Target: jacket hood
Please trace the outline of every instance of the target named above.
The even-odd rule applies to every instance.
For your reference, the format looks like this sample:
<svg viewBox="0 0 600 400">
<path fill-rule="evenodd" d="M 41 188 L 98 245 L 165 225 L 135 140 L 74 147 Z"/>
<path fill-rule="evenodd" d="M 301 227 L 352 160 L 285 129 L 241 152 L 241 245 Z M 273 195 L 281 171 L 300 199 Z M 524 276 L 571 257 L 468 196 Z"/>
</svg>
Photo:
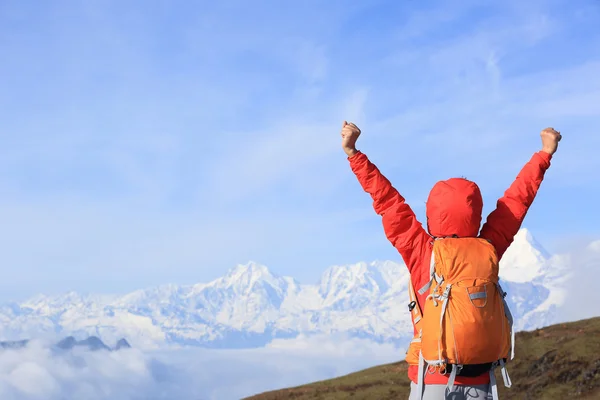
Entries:
<svg viewBox="0 0 600 400">
<path fill-rule="evenodd" d="M 427 224 L 430 235 L 437 237 L 444 237 L 456 235 L 459 237 L 477 237 L 479 232 L 482 217 L 483 201 L 479 187 L 474 182 L 461 178 L 452 178 L 447 180 L 436 183 L 430 193 L 426 205 Z"/>
</svg>

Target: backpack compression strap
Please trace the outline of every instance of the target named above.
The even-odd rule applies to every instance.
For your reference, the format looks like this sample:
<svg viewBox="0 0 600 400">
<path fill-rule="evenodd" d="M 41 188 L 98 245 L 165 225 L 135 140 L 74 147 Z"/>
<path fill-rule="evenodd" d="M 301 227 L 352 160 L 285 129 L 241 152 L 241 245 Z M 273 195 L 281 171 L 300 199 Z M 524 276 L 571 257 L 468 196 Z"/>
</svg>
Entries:
<svg viewBox="0 0 600 400">
<path fill-rule="evenodd" d="M 418 325 L 422 318 L 422 311 L 417 299 L 411 279 L 409 278 L 408 290 L 409 296 L 409 310 L 411 314 L 413 322 L 413 326 L 414 325 L 416 329 Z"/>
</svg>

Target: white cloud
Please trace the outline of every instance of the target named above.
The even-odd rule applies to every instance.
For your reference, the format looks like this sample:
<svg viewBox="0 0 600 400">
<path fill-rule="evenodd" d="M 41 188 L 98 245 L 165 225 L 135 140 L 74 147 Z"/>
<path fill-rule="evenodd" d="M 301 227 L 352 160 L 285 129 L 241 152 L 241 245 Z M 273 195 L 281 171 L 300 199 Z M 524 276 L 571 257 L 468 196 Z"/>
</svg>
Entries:
<svg viewBox="0 0 600 400">
<path fill-rule="evenodd" d="M 403 358 L 403 352 L 388 345 L 382 345 L 363 340 L 342 338 L 320 337 L 277 342 L 268 348 L 247 350 L 218 350 L 188 349 L 143 353 L 135 349 L 110 353 L 80 351 L 56 355 L 39 343 L 32 343 L 27 349 L 0 351 L 0 397 L 4 400 L 67 400 L 76 399 L 97 400 L 165 400 L 169 399 L 188 400 L 231 400 L 261 392 L 326 379 L 378 364 L 397 361 Z"/>
<path fill-rule="evenodd" d="M 573 250 L 568 256 L 571 275 L 566 287 L 566 300 L 559 312 L 559 321 L 573 321 L 600 316 L 600 291 L 598 288 L 597 278 L 600 267 L 600 241 L 595 241 L 584 247 L 583 245 Z"/>
<path fill-rule="evenodd" d="M 76 351 L 64 354 L 55 354 L 40 342 L 31 342 L 25 349 L 0 351 L 0 398 L 8 400 L 17 400 L 91 399 L 131 399 L 144 398 L 144 394 L 152 393 L 154 383 L 151 370 L 146 363 L 145 356 L 137 350 L 108 353 L 104 352 L 95 353 L 84 351 Z"/>
<path fill-rule="evenodd" d="M 298 355 L 332 357 L 345 357 L 354 358 L 369 357 L 373 359 L 389 359 L 390 354 L 404 354 L 392 344 L 377 344 L 367 340 L 353 338 L 349 338 L 343 334 L 333 334 L 331 335 L 320 335 L 306 336 L 302 335 L 297 338 L 291 339 L 277 339 L 268 344 L 266 348 L 274 351 L 286 351 Z"/>
</svg>

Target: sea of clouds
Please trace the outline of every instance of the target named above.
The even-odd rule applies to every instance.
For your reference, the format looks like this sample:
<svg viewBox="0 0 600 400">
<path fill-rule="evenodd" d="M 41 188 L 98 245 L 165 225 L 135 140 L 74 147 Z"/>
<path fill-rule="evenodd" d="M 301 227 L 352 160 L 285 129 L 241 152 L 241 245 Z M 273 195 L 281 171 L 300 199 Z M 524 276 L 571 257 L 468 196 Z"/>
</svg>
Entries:
<svg viewBox="0 0 600 400">
<path fill-rule="evenodd" d="M 237 350 L 177 349 L 143 352 L 137 349 L 128 349 L 116 352 L 77 350 L 63 353 L 56 353 L 43 343 L 33 341 L 26 348 L 15 350 L 0 350 L 0 400 L 65 400 L 69 399 L 104 400 L 153 400 L 166 399 L 192 400 L 208 399 L 221 400 L 236 399 L 269 390 L 292 386 L 337 376 L 375 365 L 397 361 L 403 358 L 404 351 L 388 344 L 379 344 L 366 340 L 327 336 L 306 337 L 289 340 L 276 340 L 267 347 L 259 349 Z"/>
</svg>

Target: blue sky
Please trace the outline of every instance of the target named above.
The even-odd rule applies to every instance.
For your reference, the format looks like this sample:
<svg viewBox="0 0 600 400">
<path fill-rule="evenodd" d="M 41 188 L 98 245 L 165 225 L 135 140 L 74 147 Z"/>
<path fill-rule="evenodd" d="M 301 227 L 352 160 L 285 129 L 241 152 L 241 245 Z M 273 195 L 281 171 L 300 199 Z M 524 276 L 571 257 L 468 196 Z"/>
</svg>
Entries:
<svg viewBox="0 0 600 400">
<path fill-rule="evenodd" d="M 464 175 L 481 185 L 488 213 L 524 163 L 540 148 L 539 130 L 551 125 L 563 132 L 564 140 L 525 224 L 550 251 L 563 251 L 570 243 L 600 238 L 597 200 L 600 193 L 600 26 L 599 1 L 422 2 L 310 0 L 300 2 L 240 1 L 213 2 L 119 1 L 0 2 L 0 241 L 0 299 L 22 299 L 39 292 L 52 293 L 67 291 L 121 292 L 164 283 L 193 283 L 217 278 L 236 264 L 252 260 L 265 264 L 276 273 L 313 283 L 328 265 L 379 259 L 401 260 L 384 236 L 379 218 L 373 213 L 369 196 L 360 189 L 340 147 L 339 130 L 344 119 L 357 123 L 364 130 L 358 145 L 405 196 L 423 221 L 426 194 L 437 180 Z"/>
</svg>

